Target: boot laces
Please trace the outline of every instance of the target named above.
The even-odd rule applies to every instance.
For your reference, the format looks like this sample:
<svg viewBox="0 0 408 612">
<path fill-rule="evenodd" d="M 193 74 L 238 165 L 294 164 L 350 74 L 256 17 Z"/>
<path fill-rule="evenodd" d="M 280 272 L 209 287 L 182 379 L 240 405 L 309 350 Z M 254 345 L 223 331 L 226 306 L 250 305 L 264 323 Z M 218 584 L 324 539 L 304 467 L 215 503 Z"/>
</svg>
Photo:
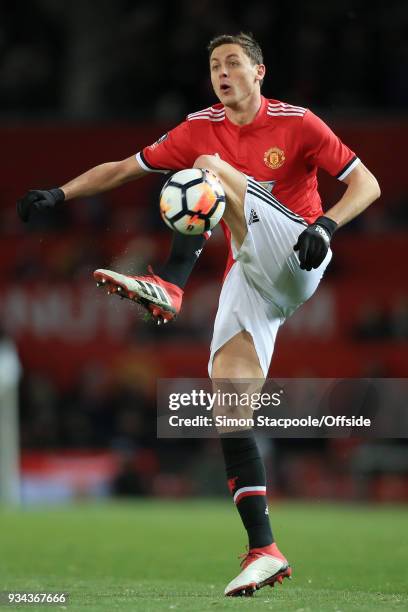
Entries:
<svg viewBox="0 0 408 612">
<path fill-rule="evenodd" d="M 246 547 L 246 552 L 239 555 L 238 558 L 241 559 L 240 564 L 241 568 L 245 568 L 249 563 L 257 558 L 263 556 L 259 553 L 253 552 L 250 551 L 248 544 Z"/>
</svg>

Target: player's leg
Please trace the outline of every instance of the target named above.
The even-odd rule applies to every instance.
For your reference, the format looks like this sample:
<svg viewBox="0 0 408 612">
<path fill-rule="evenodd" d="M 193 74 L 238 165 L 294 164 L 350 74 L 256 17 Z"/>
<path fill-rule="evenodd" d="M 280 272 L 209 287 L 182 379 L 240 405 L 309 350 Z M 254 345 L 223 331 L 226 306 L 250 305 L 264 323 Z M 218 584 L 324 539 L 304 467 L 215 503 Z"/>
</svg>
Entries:
<svg viewBox="0 0 408 612">
<path fill-rule="evenodd" d="M 249 550 L 242 564 L 242 571 L 225 589 L 225 595 L 251 594 L 259 587 L 280 581 L 291 572 L 287 561 L 276 546 L 270 524 L 267 505 L 265 468 L 251 426 L 236 427 L 219 427 L 221 443 L 229 488 L 248 536 Z M 215 388 L 231 394 L 236 390 L 250 394 L 261 390 L 270 361 L 270 355 L 260 360 L 252 335 L 245 329 L 230 329 L 226 332 L 229 338 L 219 346 L 212 357 L 210 374 Z M 193 165 L 211 171 L 221 180 L 226 196 L 226 207 L 223 218 L 229 227 L 236 249 L 240 248 L 248 231 L 244 208 L 247 185 L 247 177 L 216 156 L 200 156 Z M 249 288 L 240 274 L 239 263 L 235 265 L 223 287 L 219 310 L 223 310 L 224 295 L 228 295 L 233 300 L 233 291 L 240 300 L 241 315 L 245 318 L 245 311 L 257 318 L 255 304 L 246 304 L 244 295 L 249 296 Z M 239 405 L 227 406 L 216 406 L 214 416 L 234 417 L 239 418 L 252 416 L 252 411 Z M 281 321 L 277 315 L 278 326 L 273 324 L 265 333 L 270 335 L 269 350 L 273 348 L 274 336 Z M 224 323 L 217 319 L 213 338 L 217 337 L 217 329 L 223 327 Z M 253 295 L 249 299 L 257 300 L 260 308 L 264 307 L 260 298 Z"/>
<path fill-rule="evenodd" d="M 247 187 L 247 177 L 217 156 L 213 155 L 202 155 L 195 160 L 194 168 L 199 168 L 206 169 L 214 173 L 219 179 L 224 189 L 226 197 L 226 205 L 223 219 L 230 229 L 236 247 L 239 249 L 247 233 L 247 225 L 245 217 L 244 204 Z"/>
<path fill-rule="evenodd" d="M 106 269 L 97 269 L 93 275 L 98 287 L 104 287 L 108 294 L 116 294 L 122 298 L 126 298 L 134 301 L 143 306 L 150 314 L 153 321 L 158 324 L 165 323 L 175 318 L 180 311 L 183 297 L 183 290 L 177 285 L 167 281 L 155 274 L 151 266 L 148 266 L 148 273 L 133 276 L 120 273 Z"/>
<path fill-rule="evenodd" d="M 135 276 L 131 276 L 103 269 L 95 270 L 94 277 L 99 286 L 105 286 L 109 293 L 116 293 L 121 297 L 131 299 L 143 305 L 149 312 L 156 323 L 166 323 L 176 317 L 181 308 L 184 288 L 210 234 L 187 236 L 174 232 L 170 253 L 166 263 L 158 268 L 155 274 L 149 265 L 148 273 Z"/>
<path fill-rule="evenodd" d="M 228 393 L 237 390 L 243 392 L 260 390 L 267 373 L 276 335 L 281 322 L 278 312 L 273 310 L 245 281 L 240 264 L 235 263 L 223 284 L 214 330 L 209 370 L 215 389 Z M 225 463 L 228 487 L 247 534 L 249 551 L 242 564 L 242 571 L 226 587 L 225 594 L 229 596 L 251 594 L 259 587 L 281 581 L 292 572 L 288 563 L 277 547 L 271 528 L 268 511 L 265 467 L 252 429 L 248 425 L 246 429 L 235 428 L 235 432 L 220 431 L 220 439 Z M 248 413 L 244 415 L 240 406 L 234 411 L 234 406 L 218 406 L 214 416 L 249 417 Z"/>
<path fill-rule="evenodd" d="M 248 537 L 248 553 L 243 559 L 241 572 L 226 587 L 225 596 L 250 595 L 258 588 L 267 584 L 273 586 L 276 581 L 282 582 L 283 578 L 291 575 L 291 570 L 286 559 L 278 549 L 274 539 L 269 518 L 265 467 L 253 431 L 249 426 L 245 430 L 241 427 L 232 432 L 220 431 L 220 440 L 225 464 L 228 486 Z M 251 335 L 246 331 L 241 331 L 224 344 L 216 353 L 213 360 L 212 373 L 215 389 L 230 393 L 234 391 L 248 392 L 248 382 L 252 391 L 260 390 L 264 379 L 264 374 Z M 223 405 L 214 414 L 232 417 L 248 417 L 250 413 L 242 414 L 242 408 L 238 406 L 236 412 L 230 405 L 228 411 Z M 239 382 L 234 384 L 237 379 L 245 379 L 245 385 L 241 386 Z"/>
<path fill-rule="evenodd" d="M 183 295 L 183 289 L 207 239 L 207 235 L 186 237 L 175 233 L 169 258 L 165 265 L 159 269 L 159 274 L 155 274 L 150 267 L 148 274 L 131 276 L 103 269 L 96 270 L 93 275 L 99 286 L 104 286 L 111 293 L 133 300 L 141 304 L 151 313 L 153 320 L 159 324 L 173 319 L 180 311 Z M 227 198 L 227 205 L 224 218 L 231 230 L 235 242 L 239 247 L 246 234 L 246 224 L 243 208 L 246 186 L 246 180 L 245 176 L 215 156 L 201 156 L 196 162 L 195 167 L 205 167 L 216 172 L 223 184 Z"/>
<path fill-rule="evenodd" d="M 266 477 L 264 466 L 250 424 L 239 426 L 229 426 L 225 424 L 218 426 L 229 488 L 248 536 L 249 549 L 271 545 L 274 542 L 267 512 Z M 264 377 L 251 335 L 244 329 L 232 337 L 215 354 L 212 367 L 212 377 L 214 390 L 218 391 L 221 397 L 234 397 L 234 393 L 249 395 L 261 391 Z M 228 419 L 243 419 L 242 423 L 250 423 L 253 412 L 249 406 L 223 404 L 214 407 L 213 418 L 222 417 L 224 421 Z M 244 488 L 246 493 L 241 502 L 238 498 Z"/>
<path fill-rule="evenodd" d="M 189 278 L 198 259 L 206 243 L 209 236 L 208 234 L 188 236 L 182 234 L 178 232 L 174 232 L 169 255 L 165 263 L 157 267 L 157 274 L 165 281 L 171 283 L 184 290 Z"/>
<path fill-rule="evenodd" d="M 209 371 L 213 378 L 230 376 L 246 378 L 256 372 L 257 365 L 266 377 L 273 350 L 274 342 L 278 328 L 316 289 L 331 255 L 329 253 L 319 269 L 308 272 L 301 270 L 293 246 L 306 224 L 299 216 L 290 211 L 253 180 L 247 178 L 247 187 L 242 208 L 246 214 L 255 212 L 257 223 L 248 224 L 245 242 L 236 244 L 241 248 L 234 253 L 236 261 L 227 277 L 222 290 L 214 330 Z M 257 459 L 257 450 L 248 434 L 244 440 L 245 448 L 239 448 L 242 438 L 237 441 L 231 435 L 223 437 L 223 448 L 231 490 L 250 539 L 259 536 L 267 543 L 266 525 L 261 522 L 254 523 L 253 518 L 258 521 L 261 517 L 252 500 L 263 493 L 264 483 Z M 227 587 L 225 593 L 231 595 L 242 594 L 289 575 L 290 571 L 286 560 L 274 546 L 274 551 L 267 545 L 251 548 L 243 570 Z M 211 169 L 220 176 L 221 162 L 206 160 Z M 246 453 L 250 453 L 251 460 L 246 456 L 245 462 L 239 464 L 239 457 Z M 251 503 L 250 519 L 245 512 Z M 270 572 L 270 577 L 265 579 L 265 573 Z"/>
</svg>

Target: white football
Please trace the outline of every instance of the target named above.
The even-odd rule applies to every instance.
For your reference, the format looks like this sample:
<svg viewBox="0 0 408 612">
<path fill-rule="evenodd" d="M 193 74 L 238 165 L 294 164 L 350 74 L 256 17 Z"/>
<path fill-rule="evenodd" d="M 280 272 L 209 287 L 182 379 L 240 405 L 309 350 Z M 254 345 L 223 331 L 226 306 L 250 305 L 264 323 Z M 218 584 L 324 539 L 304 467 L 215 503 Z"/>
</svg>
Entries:
<svg viewBox="0 0 408 612">
<path fill-rule="evenodd" d="M 222 185 L 214 174 L 202 169 L 195 168 L 178 171 L 166 182 L 162 189 L 160 197 L 160 210 L 162 218 L 170 228 L 186 235 L 197 235 L 213 229 L 220 220 L 224 212 L 225 206 L 225 195 Z"/>
</svg>

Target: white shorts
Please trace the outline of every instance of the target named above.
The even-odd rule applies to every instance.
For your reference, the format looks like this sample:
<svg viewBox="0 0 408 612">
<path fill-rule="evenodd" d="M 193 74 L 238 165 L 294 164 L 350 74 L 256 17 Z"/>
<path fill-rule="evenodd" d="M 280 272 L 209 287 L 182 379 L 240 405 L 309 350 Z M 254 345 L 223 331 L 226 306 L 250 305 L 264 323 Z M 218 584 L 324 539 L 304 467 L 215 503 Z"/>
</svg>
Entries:
<svg viewBox="0 0 408 612">
<path fill-rule="evenodd" d="M 220 296 L 211 345 L 208 369 L 211 377 L 214 355 L 224 344 L 238 333 L 245 330 L 251 334 L 263 373 L 267 376 L 279 327 L 303 303 L 313 295 L 332 256 L 330 248 L 320 267 L 309 271 L 300 269 L 298 255 L 293 249 L 299 235 L 308 226 L 304 220 L 277 201 L 267 190 L 249 178 L 244 205 L 248 231 L 241 248 L 237 249 L 232 239 L 232 249 L 235 261 L 224 282 Z"/>
</svg>

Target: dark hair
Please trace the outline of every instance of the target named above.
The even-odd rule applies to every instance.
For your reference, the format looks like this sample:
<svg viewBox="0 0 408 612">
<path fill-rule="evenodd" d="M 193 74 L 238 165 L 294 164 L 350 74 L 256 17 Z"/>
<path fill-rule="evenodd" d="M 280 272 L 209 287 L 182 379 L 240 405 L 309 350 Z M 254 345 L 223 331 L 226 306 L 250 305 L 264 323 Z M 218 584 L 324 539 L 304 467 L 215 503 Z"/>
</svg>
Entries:
<svg viewBox="0 0 408 612">
<path fill-rule="evenodd" d="M 262 51 L 258 43 L 250 32 L 248 33 L 241 32 L 235 35 L 223 34 L 217 36 L 210 41 L 207 48 L 210 57 L 215 48 L 225 44 L 236 44 L 240 46 L 253 64 L 263 64 L 263 56 Z"/>
</svg>

